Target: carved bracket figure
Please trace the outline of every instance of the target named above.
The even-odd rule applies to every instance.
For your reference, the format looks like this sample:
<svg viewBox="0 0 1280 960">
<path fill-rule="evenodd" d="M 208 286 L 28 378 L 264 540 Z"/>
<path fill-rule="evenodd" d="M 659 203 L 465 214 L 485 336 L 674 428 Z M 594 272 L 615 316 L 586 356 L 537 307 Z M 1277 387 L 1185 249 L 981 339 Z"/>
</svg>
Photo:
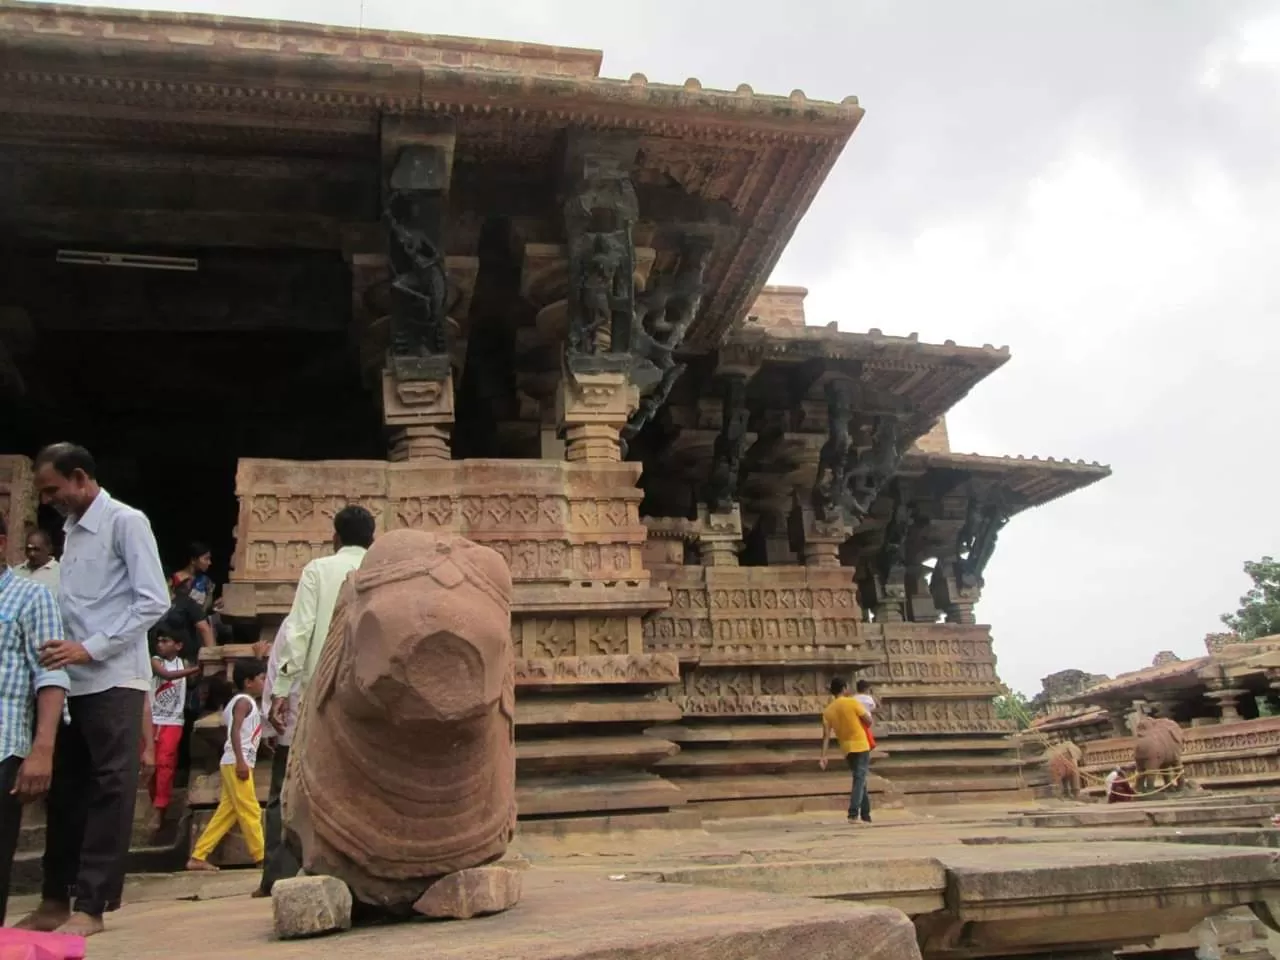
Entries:
<svg viewBox="0 0 1280 960">
<path fill-rule="evenodd" d="M 734 510 L 744 453 L 746 449 L 749 415 L 746 403 L 747 378 L 739 373 L 722 376 L 722 424 L 714 445 L 711 474 L 706 486 L 705 500 L 711 512 L 721 514 Z"/>
<path fill-rule="evenodd" d="M 851 487 L 849 501 L 854 516 L 859 519 L 868 515 L 872 505 L 883 488 L 896 474 L 906 447 L 900 441 L 900 425 L 897 416 L 885 413 L 876 418 L 872 433 L 871 447 L 859 455 L 848 471 L 848 481 Z"/>
<path fill-rule="evenodd" d="M 635 252 L 632 231 L 638 216 L 638 201 L 630 176 L 636 150 L 634 141 L 591 141 L 571 136 L 567 152 L 567 195 L 563 210 L 569 252 L 568 351 L 570 363 L 630 347 L 635 311 Z"/>
<path fill-rule="evenodd" d="M 981 505 L 976 501 L 970 500 L 967 510 L 965 523 L 957 537 L 956 551 L 957 555 L 956 566 L 962 587 L 980 589 L 984 585 L 983 573 L 994 551 L 999 534 L 1009 519 L 1008 514 L 995 504 Z"/>
<path fill-rule="evenodd" d="M 389 259 L 392 276 L 391 291 L 390 358 L 397 381 L 444 380 L 450 371 L 447 350 L 447 317 L 448 283 L 442 236 L 448 180 L 448 158 L 442 147 L 419 145 L 401 148 L 390 178 L 384 217 L 389 233 Z"/>
<path fill-rule="evenodd" d="M 705 270 L 711 250 L 711 243 L 707 238 L 695 237 L 687 240 L 674 279 L 668 283 L 661 282 L 638 298 L 630 345 L 632 356 L 631 380 L 639 388 L 652 387 L 621 432 L 624 457 L 627 443 L 636 436 L 666 402 L 675 383 L 687 367 L 675 361 L 675 355 L 696 315 L 703 295 Z"/>
<path fill-rule="evenodd" d="M 850 380 L 836 379 L 827 382 L 824 387 L 828 420 L 828 437 L 820 451 L 817 475 L 811 496 L 812 508 L 817 519 L 828 523 L 841 522 L 847 519 L 851 503 L 848 489 L 850 462 L 853 445 L 850 427 L 853 414 L 854 385 Z"/>
<path fill-rule="evenodd" d="M 968 506 L 965 523 L 957 535 L 953 555 L 939 558 L 931 582 L 931 589 L 936 605 L 946 612 L 947 622 L 974 623 L 973 608 L 979 600 L 985 583 L 983 573 L 994 551 L 999 532 L 1008 521 L 1009 515 L 1002 507 L 992 504 L 982 505 L 972 499 Z"/>
</svg>

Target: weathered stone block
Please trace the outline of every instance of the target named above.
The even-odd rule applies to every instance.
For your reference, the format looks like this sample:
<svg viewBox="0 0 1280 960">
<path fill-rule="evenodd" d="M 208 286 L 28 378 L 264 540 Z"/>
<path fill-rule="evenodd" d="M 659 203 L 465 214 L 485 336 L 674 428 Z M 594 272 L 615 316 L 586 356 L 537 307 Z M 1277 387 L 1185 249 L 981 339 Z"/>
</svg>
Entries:
<svg viewBox="0 0 1280 960">
<path fill-rule="evenodd" d="M 272 901 L 275 933 L 280 939 L 293 939 L 316 936 L 351 929 L 352 897 L 347 885 L 335 878 L 322 876 L 307 876 L 277 881 L 272 888 Z"/>
<path fill-rule="evenodd" d="M 414 910 L 424 916 L 437 919 L 465 919 L 503 912 L 519 902 L 522 888 L 521 872 L 508 866 L 496 865 L 463 870 L 446 876 L 434 883 L 414 905 Z"/>
</svg>

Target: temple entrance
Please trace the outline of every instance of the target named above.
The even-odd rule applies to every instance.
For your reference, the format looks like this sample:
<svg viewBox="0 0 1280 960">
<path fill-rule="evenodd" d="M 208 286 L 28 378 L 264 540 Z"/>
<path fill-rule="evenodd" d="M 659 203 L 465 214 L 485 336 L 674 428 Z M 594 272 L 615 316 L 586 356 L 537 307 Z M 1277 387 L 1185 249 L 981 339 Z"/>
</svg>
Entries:
<svg viewBox="0 0 1280 960">
<path fill-rule="evenodd" d="M 213 549 L 219 583 L 227 580 L 237 512 L 235 482 L 237 459 L 246 456 L 295 460 L 384 458 L 383 432 L 374 396 L 362 383 L 348 331 L 350 308 L 349 271 L 337 252 L 175 249 L 146 252 L 171 258 L 161 267 L 116 267 L 67 262 L 67 246 L 21 248 L 5 258 L 0 271 L 0 340 L 10 357 L 0 429 L 0 451 L 33 456 L 43 444 L 66 439 L 86 445 L 99 461 L 102 484 L 119 498 L 145 511 L 151 520 L 167 570 L 182 565 L 189 541 L 206 541 Z M 39 526 L 56 533 L 61 525 L 50 509 L 40 510 Z"/>
</svg>

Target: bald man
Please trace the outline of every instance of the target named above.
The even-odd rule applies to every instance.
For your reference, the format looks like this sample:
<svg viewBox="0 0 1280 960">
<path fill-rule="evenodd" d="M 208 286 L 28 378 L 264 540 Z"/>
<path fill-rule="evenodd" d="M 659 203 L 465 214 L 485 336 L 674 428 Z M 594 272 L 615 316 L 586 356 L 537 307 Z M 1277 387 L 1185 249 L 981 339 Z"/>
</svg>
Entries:
<svg viewBox="0 0 1280 960">
<path fill-rule="evenodd" d="M 13 569 L 16 575 L 33 580 L 44 586 L 57 598 L 59 591 L 59 563 L 53 556 L 53 542 L 49 534 L 41 529 L 37 529 L 28 534 L 25 544 L 26 561 Z"/>
</svg>

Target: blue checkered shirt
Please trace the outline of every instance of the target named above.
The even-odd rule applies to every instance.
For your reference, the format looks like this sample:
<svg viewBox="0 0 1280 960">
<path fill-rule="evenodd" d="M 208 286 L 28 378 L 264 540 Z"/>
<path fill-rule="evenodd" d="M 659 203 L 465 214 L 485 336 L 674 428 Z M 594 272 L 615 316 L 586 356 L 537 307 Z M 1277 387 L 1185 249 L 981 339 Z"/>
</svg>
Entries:
<svg viewBox="0 0 1280 960">
<path fill-rule="evenodd" d="M 64 639 L 62 624 L 57 601 L 46 587 L 32 580 L 18 577 L 9 568 L 0 568 L 0 759 L 16 756 L 25 758 L 30 750 L 33 731 L 36 691 L 51 686 L 69 689 L 69 681 L 65 670 L 46 670 L 39 665 L 39 650 L 47 642 Z"/>
</svg>

